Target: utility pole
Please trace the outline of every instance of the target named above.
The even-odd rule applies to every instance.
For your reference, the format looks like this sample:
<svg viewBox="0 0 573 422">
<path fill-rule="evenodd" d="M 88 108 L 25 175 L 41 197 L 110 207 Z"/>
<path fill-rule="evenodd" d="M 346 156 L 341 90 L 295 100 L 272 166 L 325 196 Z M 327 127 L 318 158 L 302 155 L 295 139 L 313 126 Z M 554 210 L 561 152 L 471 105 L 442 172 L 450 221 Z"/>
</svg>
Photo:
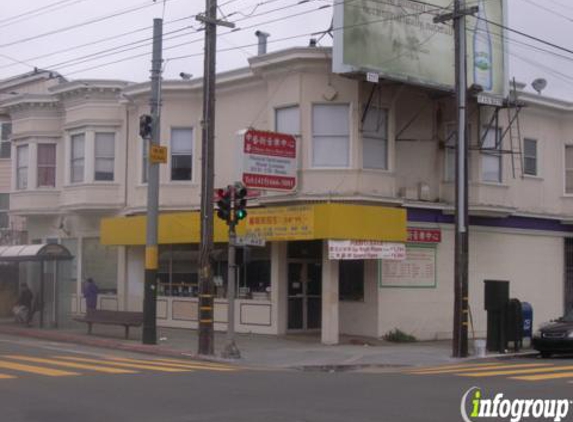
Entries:
<svg viewBox="0 0 573 422">
<path fill-rule="evenodd" d="M 148 152 L 148 180 L 147 203 L 147 217 L 145 263 L 144 301 L 143 306 L 143 329 L 142 340 L 143 344 L 157 344 L 156 325 L 156 304 L 158 257 L 158 220 L 159 186 L 159 163 L 154 162 Z M 151 121 L 151 136 L 149 140 L 143 139 L 150 153 L 152 145 L 160 145 L 160 101 L 162 54 L 162 19 L 154 19 L 153 38 L 153 51 L 151 77 L 151 97 L 150 101 Z"/>
<path fill-rule="evenodd" d="M 198 354 L 203 355 L 214 355 L 214 329 L 213 325 L 214 287 L 211 263 L 211 255 L 213 247 L 213 236 L 214 230 L 213 213 L 214 169 L 215 102 L 216 66 L 216 47 L 217 25 L 231 27 L 235 25 L 217 20 L 217 0 L 206 0 L 206 14 L 195 17 L 205 25 L 205 46 L 203 88 L 202 150 L 201 187 L 201 229 L 200 255 L 199 270 L 199 331 Z"/>
<path fill-rule="evenodd" d="M 465 8 L 465 0 L 455 0 L 454 12 L 433 18 L 435 23 L 442 23 L 450 20 L 454 20 L 455 44 L 455 83 L 457 119 L 456 181 L 455 210 L 455 258 L 454 281 L 454 307 L 453 330 L 452 353 L 454 357 L 468 357 L 469 294 L 468 285 L 468 149 L 466 129 L 467 125 L 467 87 L 466 30 L 466 16 L 476 14 L 478 7 Z"/>
</svg>

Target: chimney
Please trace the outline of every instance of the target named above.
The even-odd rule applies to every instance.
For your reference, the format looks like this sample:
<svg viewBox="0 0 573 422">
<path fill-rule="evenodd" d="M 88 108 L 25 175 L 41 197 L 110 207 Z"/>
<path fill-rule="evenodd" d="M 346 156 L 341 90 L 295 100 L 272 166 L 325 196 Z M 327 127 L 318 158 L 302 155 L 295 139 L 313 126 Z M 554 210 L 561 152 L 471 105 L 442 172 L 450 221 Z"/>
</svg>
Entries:
<svg viewBox="0 0 573 422">
<path fill-rule="evenodd" d="M 263 55 L 267 53 L 267 40 L 270 35 L 271 34 L 261 31 L 257 30 L 255 33 L 258 39 L 258 55 Z"/>
</svg>

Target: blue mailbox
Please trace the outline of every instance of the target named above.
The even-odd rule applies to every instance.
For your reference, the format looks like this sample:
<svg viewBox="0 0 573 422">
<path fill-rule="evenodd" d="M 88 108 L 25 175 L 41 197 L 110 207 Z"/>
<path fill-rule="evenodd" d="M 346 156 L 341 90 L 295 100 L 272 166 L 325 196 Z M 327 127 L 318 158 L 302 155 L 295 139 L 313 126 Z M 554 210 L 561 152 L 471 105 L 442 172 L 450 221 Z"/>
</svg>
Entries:
<svg viewBox="0 0 573 422">
<path fill-rule="evenodd" d="M 531 304 L 527 302 L 521 302 L 522 307 L 523 327 L 523 338 L 532 338 L 533 316 L 533 310 Z"/>
</svg>

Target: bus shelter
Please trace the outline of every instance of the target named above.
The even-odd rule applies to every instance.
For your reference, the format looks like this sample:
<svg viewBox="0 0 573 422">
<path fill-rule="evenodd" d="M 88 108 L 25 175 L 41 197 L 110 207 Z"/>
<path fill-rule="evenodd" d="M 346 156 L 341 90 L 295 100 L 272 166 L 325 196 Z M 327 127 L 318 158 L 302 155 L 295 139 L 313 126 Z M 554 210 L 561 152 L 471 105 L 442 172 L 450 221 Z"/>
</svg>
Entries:
<svg viewBox="0 0 573 422">
<path fill-rule="evenodd" d="M 18 284 L 27 283 L 34 292 L 36 308 L 39 314 L 39 324 L 42 329 L 47 317 L 52 326 L 58 327 L 63 318 L 69 318 L 69 309 L 71 301 L 72 283 L 70 283 L 71 267 L 70 262 L 74 258 L 67 248 L 59 244 L 33 244 L 27 245 L 0 246 L 0 263 L 18 263 Z"/>
</svg>

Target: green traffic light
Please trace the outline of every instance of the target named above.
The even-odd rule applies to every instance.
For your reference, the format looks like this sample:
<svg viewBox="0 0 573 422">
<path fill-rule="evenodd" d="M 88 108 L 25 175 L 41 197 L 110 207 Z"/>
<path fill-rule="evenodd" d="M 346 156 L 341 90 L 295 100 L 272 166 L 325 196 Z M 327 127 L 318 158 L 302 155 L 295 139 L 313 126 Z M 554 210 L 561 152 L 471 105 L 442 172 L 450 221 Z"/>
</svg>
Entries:
<svg viewBox="0 0 573 422">
<path fill-rule="evenodd" d="M 236 216 L 237 220 L 241 220 L 245 218 L 247 215 L 247 211 L 243 209 L 240 209 L 236 211 Z"/>
</svg>

